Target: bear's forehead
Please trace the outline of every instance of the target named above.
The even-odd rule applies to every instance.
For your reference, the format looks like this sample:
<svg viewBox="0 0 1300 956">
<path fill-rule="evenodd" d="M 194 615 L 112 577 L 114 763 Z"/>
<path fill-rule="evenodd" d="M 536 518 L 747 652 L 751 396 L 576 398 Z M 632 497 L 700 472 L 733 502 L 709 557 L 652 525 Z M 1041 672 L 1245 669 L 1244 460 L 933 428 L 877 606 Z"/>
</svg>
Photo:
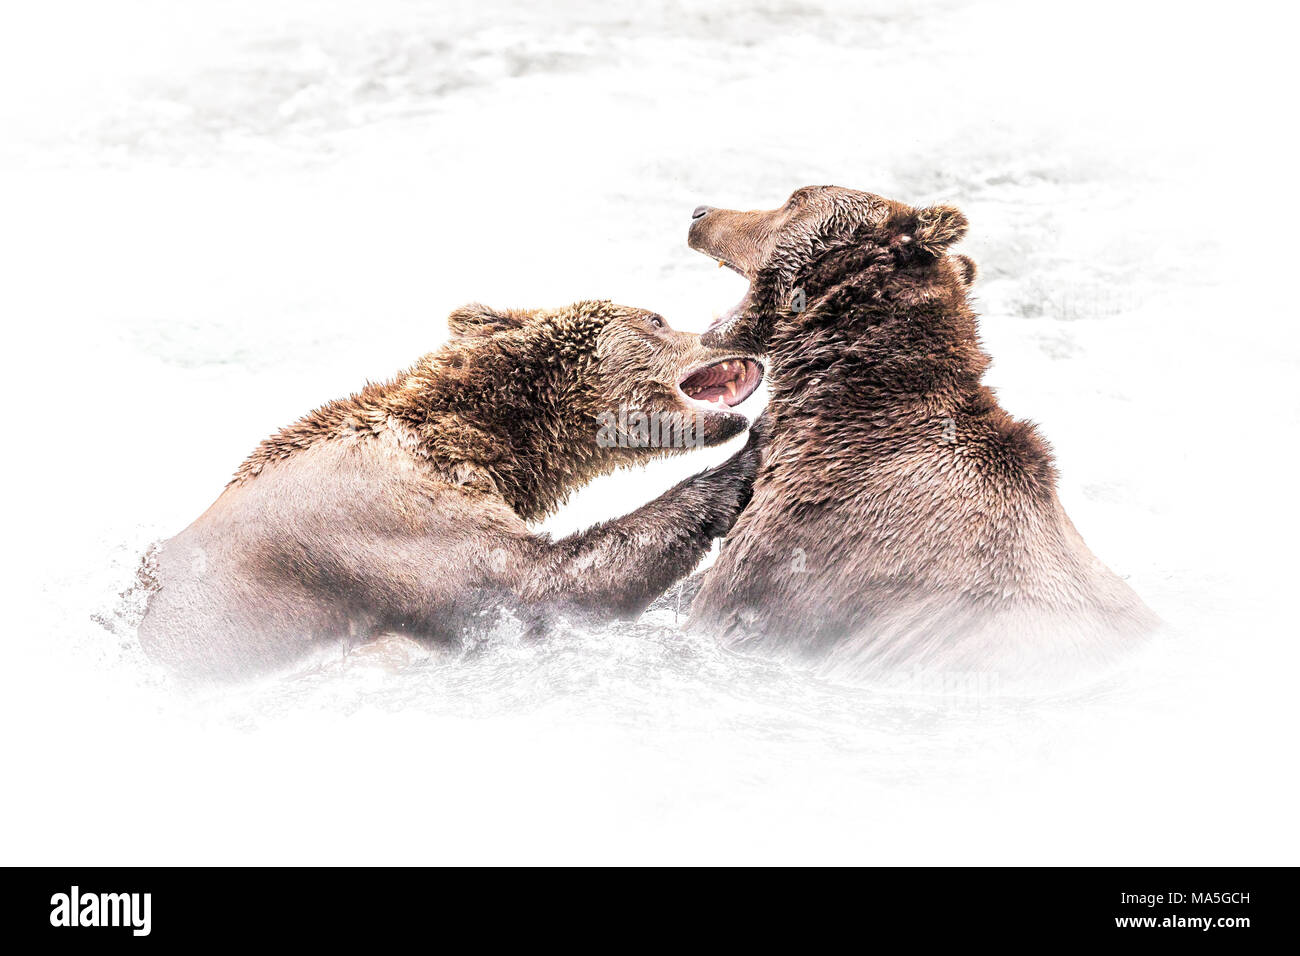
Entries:
<svg viewBox="0 0 1300 956">
<path fill-rule="evenodd" d="M 810 186 L 797 190 L 791 195 L 790 204 L 795 207 L 795 213 L 817 218 L 853 219 L 859 221 L 883 219 L 888 213 L 902 205 L 879 195 L 838 186 Z"/>
<path fill-rule="evenodd" d="M 593 314 L 594 318 L 605 324 L 634 321 L 641 322 L 658 317 L 657 313 L 651 310 L 637 307 L 608 303 L 602 303 L 602 308 Z"/>
<path fill-rule="evenodd" d="M 576 303 L 571 307 L 551 312 L 542 319 L 539 332 L 547 337 L 573 344 L 585 343 L 585 347 L 593 347 L 599 342 L 612 338 L 621 338 L 619 331 L 643 325 L 658 314 L 649 310 L 616 304 L 608 301 L 587 301 Z"/>
<path fill-rule="evenodd" d="M 607 300 L 591 300 L 577 303 L 569 309 L 561 311 L 577 318 L 584 318 L 598 320 L 606 320 L 614 318 L 621 318 L 644 317 L 654 315 L 651 311 L 635 307 L 618 304 Z"/>
<path fill-rule="evenodd" d="M 884 228 L 910 210 L 908 206 L 875 194 L 836 186 L 816 186 L 796 190 L 788 204 L 775 213 L 773 245 L 768 254 L 767 265 L 786 269 L 805 261 L 823 244 L 851 236 L 863 228 Z"/>
</svg>

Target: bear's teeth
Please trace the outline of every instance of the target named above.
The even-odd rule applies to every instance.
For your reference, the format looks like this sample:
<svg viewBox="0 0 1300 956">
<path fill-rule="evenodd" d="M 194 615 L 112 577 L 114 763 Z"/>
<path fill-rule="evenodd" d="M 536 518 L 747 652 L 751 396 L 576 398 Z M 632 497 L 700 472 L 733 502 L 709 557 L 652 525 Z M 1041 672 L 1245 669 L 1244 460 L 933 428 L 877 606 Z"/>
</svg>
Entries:
<svg viewBox="0 0 1300 956">
<path fill-rule="evenodd" d="M 726 266 L 726 261 L 724 260 L 719 259 L 718 262 L 718 267 L 721 268 Z"/>
</svg>

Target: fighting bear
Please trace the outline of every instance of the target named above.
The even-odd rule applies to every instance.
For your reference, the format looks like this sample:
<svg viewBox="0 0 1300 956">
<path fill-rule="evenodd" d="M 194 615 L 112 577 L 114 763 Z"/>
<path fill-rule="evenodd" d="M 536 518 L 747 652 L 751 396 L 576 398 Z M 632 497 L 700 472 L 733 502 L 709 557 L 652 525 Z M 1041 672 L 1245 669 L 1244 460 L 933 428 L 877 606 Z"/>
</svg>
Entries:
<svg viewBox="0 0 1300 956">
<path fill-rule="evenodd" d="M 1059 503 L 1052 453 L 1033 425 L 1011 418 L 981 380 L 990 360 L 980 345 L 967 291 L 977 272 L 971 259 L 948 251 L 968 230 L 965 215 L 950 206 L 915 208 L 871 194 L 837 187 L 805 187 L 777 210 L 749 212 L 699 207 L 693 216 L 688 243 L 751 280 L 743 300 L 703 334 L 706 344 L 767 354 L 769 362 L 771 436 L 750 501 L 703 580 L 692 607 L 691 626 L 715 633 L 730 647 L 802 661 L 824 676 L 858 682 L 916 671 L 994 672 L 1014 683 L 1090 674 L 1155 626 L 1156 618 L 1133 591 L 1091 553 Z"/>
<path fill-rule="evenodd" d="M 542 311 L 496 311 L 472 305 L 451 314 L 451 341 L 390 381 L 328 403 L 261 443 L 209 510 L 157 551 L 148 574 L 156 585 L 139 632 L 147 653 L 187 676 L 241 678 L 294 664 L 319 649 L 398 632 L 427 641 L 453 641 L 483 615 L 505 608 L 541 630 L 556 611 L 595 617 L 634 616 L 676 579 L 690 572 L 718 537 L 727 531 L 748 497 L 759 454 L 752 442 L 725 463 L 693 477 L 625 516 L 555 542 L 526 524 L 550 513 L 577 487 L 624 464 L 724 441 L 745 430 L 747 418 L 733 409 L 758 386 L 763 367 L 751 357 L 702 345 L 696 335 L 671 330 L 658 314 L 601 301 Z"/>
</svg>

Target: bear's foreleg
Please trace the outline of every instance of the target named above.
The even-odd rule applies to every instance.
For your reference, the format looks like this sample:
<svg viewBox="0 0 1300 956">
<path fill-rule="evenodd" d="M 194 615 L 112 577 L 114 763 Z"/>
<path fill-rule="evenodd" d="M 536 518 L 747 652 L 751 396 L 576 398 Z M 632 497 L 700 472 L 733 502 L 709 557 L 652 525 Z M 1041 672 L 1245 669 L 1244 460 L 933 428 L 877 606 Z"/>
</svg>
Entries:
<svg viewBox="0 0 1300 956">
<path fill-rule="evenodd" d="M 759 443 L 752 439 L 740 452 L 722 464 L 687 479 L 635 511 L 554 542 L 533 538 L 529 543 L 534 552 L 514 589 L 526 605 L 578 611 L 604 619 L 635 617 L 677 580 L 690 573 L 710 549 L 713 539 L 727 533 L 750 498 L 760 458 Z"/>
</svg>

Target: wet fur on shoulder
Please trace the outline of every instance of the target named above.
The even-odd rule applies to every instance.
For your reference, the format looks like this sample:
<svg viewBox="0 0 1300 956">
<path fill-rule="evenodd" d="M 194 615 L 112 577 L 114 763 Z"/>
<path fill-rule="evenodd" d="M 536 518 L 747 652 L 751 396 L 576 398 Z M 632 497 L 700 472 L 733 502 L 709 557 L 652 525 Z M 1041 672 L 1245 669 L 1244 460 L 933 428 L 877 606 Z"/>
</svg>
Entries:
<svg viewBox="0 0 1300 956">
<path fill-rule="evenodd" d="M 611 374 L 598 368 L 598 340 L 607 320 L 602 303 L 582 303 L 556 313 L 494 312 L 478 305 L 453 311 L 449 321 L 454 336 L 446 345 L 387 382 L 367 385 L 361 392 L 327 403 L 264 441 L 241 466 L 232 482 L 238 484 L 258 475 L 268 463 L 281 460 L 319 441 L 366 438 L 391 429 L 405 438 L 412 454 L 445 479 L 497 492 L 527 521 L 543 517 L 564 501 L 570 491 L 621 463 L 591 442 L 596 417 L 610 402 L 605 379 Z"/>
</svg>

